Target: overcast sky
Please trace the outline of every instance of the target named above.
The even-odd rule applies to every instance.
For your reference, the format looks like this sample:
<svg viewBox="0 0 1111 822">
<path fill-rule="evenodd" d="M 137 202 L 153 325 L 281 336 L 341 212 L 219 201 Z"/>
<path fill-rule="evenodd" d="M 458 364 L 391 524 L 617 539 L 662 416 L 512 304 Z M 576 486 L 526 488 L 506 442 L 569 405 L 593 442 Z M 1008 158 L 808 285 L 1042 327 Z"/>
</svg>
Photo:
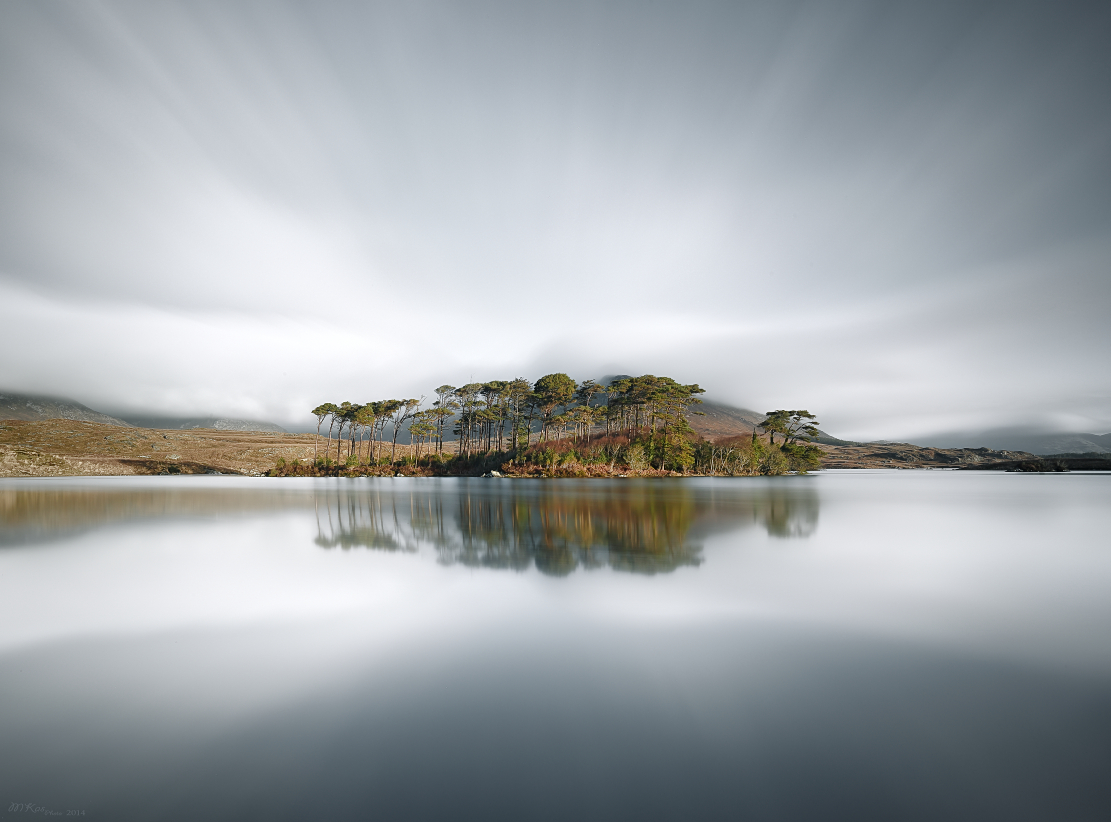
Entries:
<svg viewBox="0 0 1111 822">
<path fill-rule="evenodd" d="M 1054 3 L 584 3 L 109 3 L 6 0 L 0 14 L 0 389 L 67 395 L 101 410 L 230 415 L 301 424 L 318 402 L 429 394 L 436 385 L 565 371 L 578 379 L 612 373 L 655 373 L 701 384 L 713 398 L 757 409 L 809 407 L 835 435 L 858 438 L 919 438 L 945 431 L 1035 425 L 1103 433 L 1111 424 L 1111 5 Z"/>
</svg>

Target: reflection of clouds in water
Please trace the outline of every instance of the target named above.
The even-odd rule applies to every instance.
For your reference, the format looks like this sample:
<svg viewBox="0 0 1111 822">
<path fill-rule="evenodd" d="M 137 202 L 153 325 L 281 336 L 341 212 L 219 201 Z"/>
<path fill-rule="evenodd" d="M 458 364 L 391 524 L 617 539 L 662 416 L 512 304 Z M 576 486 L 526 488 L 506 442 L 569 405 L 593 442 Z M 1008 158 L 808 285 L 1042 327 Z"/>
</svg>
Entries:
<svg viewBox="0 0 1111 822">
<path fill-rule="evenodd" d="M 384 501 L 381 494 L 326 493 L 314 496 L 317 530 L 316 544 L 321 547 L 348 549 L 362 547 L 378 550 L 416 552 L 420 543 L 410 528 L 402 525 L 405 516 L 399 514 L 396 495 L 388 495 Z"/>
<path fill-rule="evenodd" d="M 722 532 L 754 527 L 764 529 L 771 537 L 789 539 L 804 539 L 813 535 L 818 527 L 820 503 L 818 494 L 810 481 L 799 478 L 741 478 L 723 480 L 710 486 L 709 501 L 702 500 L 698 506 L 698 520 L 693 529 L 697 531 Z"/>
</svg>

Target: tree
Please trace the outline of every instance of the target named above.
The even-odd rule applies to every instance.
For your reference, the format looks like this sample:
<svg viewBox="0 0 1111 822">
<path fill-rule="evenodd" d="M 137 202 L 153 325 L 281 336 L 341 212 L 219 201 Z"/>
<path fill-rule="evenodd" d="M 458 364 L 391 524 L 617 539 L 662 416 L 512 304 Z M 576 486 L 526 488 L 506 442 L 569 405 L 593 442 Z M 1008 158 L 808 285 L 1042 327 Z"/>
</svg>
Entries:
<svg viewBox="0 0 1111 822">
<path fill-rule="evenodd" d="M 594 408 L 593 397 L 606 391 L 605 387 L 592 380 L 585 380 L 578 388 L 575 393 L 575 398 L 580 404 L 579 421 L 581 425 L 579 436 L 585 438 L 589 434 L 589 430 L 597 416 Z"/>
<path fill-rule="evenodd" d="M 805 410 L 793 410 L 788 412 L 788 417 L 784 426 L 785 440 L 786 444 L 791 444 L 800 440 L 811 442 L 819 433 L 817 426 L 821 424 L 816 419 L 816 415 L 812 414 Z"/>
<path fill-rule="evenodd" d="M 765 419 L 757 425 L 770 435 L 769 443 L 774 445 L 774 435 L 781 432 L 786 438 L 788 422 L 791 412 L 786 410 L 779 410 L 766 412 Z"/>
<path fill-rule="evenodd" d="M 345 400 L 333 413 L 333 417 L 339 424 L 337 432 L 337 462 L 339 462 L 341 455 L 342 436 L 345 425 L 353 423 L 355 414 L 359 407 Z"/>
<path fill-rule="evenodd" d="M 563 373 L 556 373 L 546 375 L 537 380 L 533 389 L 537 406 L 541 412 L 542 426 L 542 440 L 547 439 L 547 432 L 552 423 L 557 408 L 568 405 L 573 400 L 576 384 L 569 376 Z"/>
<path fill-rule="evenodd" d="M 424 395 L 419 399 L 409 399 L 398 401 L 398 405 L 393 412 L 393 425 L 391 455 L 391 465 L 396 461 L 396 442 L 401 426 L 417 412 L 424 400 Z"/>
<path fill-rule="evenodd" d="M 381 443 L 380 435 L 381 436 L 385 426 L 390 420 L 395 411 L 400 404 L 400 400 L 388 399 L 372 403 L 376 414 L 376 419 L 375 430 L 372 431 L 373 437 L 373 461 L 376 465 L 381 458 L 379 447 Z"/>
<path fill-rule="evenodd" d="M 486 404 L 479 398 L 479 394 L 483 387 L 482 383 L 469 383 L 455 390 L 454 395 L 458 399 L 459 411 L 459 419 L 457 423 L 457 432 L 459 436 L 459 453 L 468 455 L 472 453 L 477 412 Z"/>
<path fill-rule="evenodd" d="M 333 414 L 337 407 L 332 403 L 324 403 L 313 409 L 312 414 L 316 416 L 318 420 L 317 433 L 317 439 L 318 437 L 323 420 Z M 314 439 L 314 464 L 318 457 L 317 441 Z M 330 439 L 331 425 L 329 431 L 329 449 L 330 447 Z"/>
<path fill-rule="evenodd" d="M 330 438 L 332 430 L 335 424 L 340 418 L 340 407 L 332 403 L 325 403 L 329 410 L 328 409 L 329 426 L 327 447 L 326 452 L 326 457 L 330 451 Z"/>
<path fill-rule="evenodd" d="M 662 446 L 660 450 L 658 464 L 661 469 L 671 465 L 683 470 L 693 463 L 693 450 L 688 436 L 694 434 L 686 417 L 686 410 L 689 405 L 701 404 L 702 400 L 694 396 L 705 392 L 697 384 L 683 385 L 669 378 L 664 377 L 656 379 L 653 400 L 653 416 L 660 421 L 662 429 Z"/>
<path fill-rule="evenodd" d="M 449 384 L 444 384 L 435 389 L 436 399 L 433 404 L 436 419 L 438 442 L 437 446 L 438 452 L 442 454 L 443 448 L 443 434 L 446 421 L 452 417 L 459 408 L 459 404 L 454 401 L 453 396 L 457 389 Z"/>
<path fill-rule="evenodd" d="M 377 420 L 377 415 L 375 407 L 378 403 L 369 403 L 360 406 L 354 418 L 354 423 L 360 427 L 364 436 L 368 426 L 373 434 L 374 427 Z M 360 437 L 359 458 L 362 459 L 362 454 L 361 439 Z"/>
<path fill-rule="evenodd" d="M 524 378 L 467 384 L 458 388 L 444 383 L 436 389 L 436 398 L 429 410 L 420 410 L 424 399 L 387 399 L 361 405 L 324 403 L 315 409 L 318 436 L 324 419 L 329 417 L 328 448 L 332 429 L 338 426 L 336 460 L 340 459 L 345 425 L 351 440 L 349 460 L 363 457 L 362 441 L 371 430 L 369 450 L 373 463 L 384 462 L 384 427 L 392 425 L 390 463 L 397 463 L 396 445 L 407 422 L 416 463 L 426 451 L 431 456 L 433 439 L 443 461 L 444 429 L 454 418 L 459 457 L 470 458 L 482 452 L 511 450 L 514 462 L 526 460 L 535 421 L 539 423 L 540 442 L 568 433 L 579 445 L 584 461 L 593 462 L 603 453 L 612 466 L 621 454 L 636 452 L 647 466 L 684 471 L 692 465 L 709 467 L 710 472 L 735 471 L 742 461 L 748 471 L 781 472 L 789 462 L 799 471 L 818 462 L 817 449 L 809 444 L 818 432 L 816 417 L 805 410 L 772 410 L 754 429 L 752 447 L 721 449 L 704 443 L 694 447 L 697 438 L 688 420 L 704 391 L 696 384 L 682 384 L 669 377 L 650 375 L 614 377 L 608 386 L 589 379 L 579 385 L 564 372 L 543 375 L 534 385 Z M 606 436 L 603 449 L 585 447 L 591 435 L 604 419 Z M 766 444 L 756 438 L 758 429 L 770 434 Z M 782 435 L 782 442 L 775 442 L 776 433 Z"/>
<path fill-rule="evenodd" d="M 522 431 L 522 423 L 523 411 L 532 392 L 532 386 L 526 378 L 518 377 L 508 383 L 506 390 L 506 401 L 512 417 L 511 429 L 512 443 L 511 447 L 514 452 L 519 451 L 520 435 Z M 528 427 L 524 432 L 527 447 L 528 441 Z"/>
<path fill-rule="evenodd" d="M 409 427 L 411 439 L 415 446 L 415 463 L 419 465 L 422 444 L 430 439 L 436 432 L 437 410 L 433 408 L 415 413 Z"/>
<path fill-rule="evenodd" d="M 501 451 L 507 409 L 504 403 L 508 392 L 508 382 L 499 380 L 494 380 L 485 384 L 481 391 L 485 399 L 487 413 L 485 418 L 488 428 L 485 434 L 485 444 L 487 452 L 492 449 Z"/>
<path fill-rule="evenodd" d="M 785 461 L 785 467 L 803 473 L 812 468 L 821 467 L 821 452 L 818 447 L 810 444 L 819 433 L 816 416 L 805 410 L 780 410 L 767 412 L 765 420 L 758 426 L 769 433 L 769 445 L 775 445 L 773 436 L 777 433 L 782 434 L 783 440 L 778 449 L 778 460 Z M 783 472 L 777 467 L 776 472 Z M 769 453 L 768 458 L 774 456 Z"/>
</svg>

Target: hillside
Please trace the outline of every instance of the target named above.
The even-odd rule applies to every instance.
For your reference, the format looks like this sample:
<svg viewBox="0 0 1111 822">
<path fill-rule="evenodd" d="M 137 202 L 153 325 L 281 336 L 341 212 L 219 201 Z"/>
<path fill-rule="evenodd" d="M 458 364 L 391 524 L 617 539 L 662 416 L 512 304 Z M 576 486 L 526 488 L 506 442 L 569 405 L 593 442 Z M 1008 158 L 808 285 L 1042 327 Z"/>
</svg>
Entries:
<svg viewBox="0 0 1111 822">
<path fill-rule="evenodd" d="M 1111 454 L 1111 434 L 1100 435 L 1087 433 L 1050 433 L 1046 434 L 1024 434 L 1007 437 L 991 436 L 984 437 L 983 441 L 990 446 L 999 442 L 1005 442 L 1012 448 L 1040 455 L 1047 455 L 1069 453 L 1088 453 Z"/>
<path fill-rule="evenodd" d="M 64 399 L 12 393 L 0 393 L 0 419 L 32 421 L 37 420 L 60 419 L 91 422 L 122 427 L 133 427 L 129 422 L 95 411 L 80 403 Z"/>
<path fill-rule="evenodd" d="M 271 469 L 279 457 L 289 460 L 313 459 L 314 437 L 306 435 L 200 430 L 193 431 L 145 429 L 55 418 L 29 421 L 9 420 L 0 423 L 0 476 L 52 476 L 221 473 L 257 475 Z"/>
<path fill-rule="evenodd" d="M 976 466 L 999 465 L 1008 462 L 1034 459 L 1033 455 L 1026 452 L 983 448 L 956 448 L 948 449 L 925 447 L 903 443 L 857 443 L 848 445 L 820 444 L 823 454 L 823 468 L 839 469 L 880 468 L 960 468 Z"/>
<path fill-rule="evenodd" d="M 704 400 L 702 404 L 693 408 L 689 418 L 693 429 L 708 440 L 716 440 L 727 437 L 751 435 L 754 429 L 765 419 L 765 415 L 748 409 L 739 408 L 708 400 Z M 815 441 L 819 443 L 833 445 L 850 445 L 853 444 L 830 436 L 819 428 L 819 435 Z"/>
<path fill-rule="evenodd" d="M 213 429 L 221 431 L 275 433 L 287 433 L 284 428 L 270 422 L 213 417 L 191 418 L 137 416 L 124 419 L 99 412 L 72 400 L 0 391 L 0 420 L 20 420 L 27 421 L 57 419 L 91 422 L 122 427 L 135 427 L 153 429 Z"/>
<path fill-rule="evenodd" d="M 212 429 L 222 431 L 256 432 L 265 433 L 289 433 L 286 429 L 273 423 L 261 421 L 211 417 L 195 418 L 136 416 L 128 415 L 128 421 L 133 425 L 144 428 L 189 430 L 196 429 Z"/>
<path fill-rule="evenodd" d="M 748 409 L 738 408 L 707 400 L 691 410 L 702 414 L 692 413 L 689 418 L 692 428 L 707 439 L 715 440 L 719 438 L 751 434 L 754 429 L 766 416 Z"/>
<path fill-rule="evenodd" d="M 959 447 L 973 445 L 999 449 L 1017 450 L 1044 456 L 1059 454 L 1111 454 L 1111 434 L 1050 431 L 1033 429 L 1001 429 L 976 432 L 956 432 L 944 433 L 925 438 L 938 447 Z"/>
</svg>

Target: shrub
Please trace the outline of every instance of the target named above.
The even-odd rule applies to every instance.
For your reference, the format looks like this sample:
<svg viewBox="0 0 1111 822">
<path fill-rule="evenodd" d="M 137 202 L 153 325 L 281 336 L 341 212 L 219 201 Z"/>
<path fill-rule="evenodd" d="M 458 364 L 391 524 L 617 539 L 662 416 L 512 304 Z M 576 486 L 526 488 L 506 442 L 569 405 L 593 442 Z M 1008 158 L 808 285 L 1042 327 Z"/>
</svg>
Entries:
<svg viewBox="0 0 1111 822">
<path fill-rule="evenodd" d="M 766 475 L 780 475 L 786 473 L 790 467 L 788 458 L 780 448 L 775 446 L 768 446 L 761 449 L 759 464 L 760 473 Z"/>
<path fill-rule="evenodd" d="M 786 457 L 791 470 L 806 474 L 811 469 L 821 468 L 821 450 L 814 445 L 793 443 L 783 445 L 782 450 Z"/>
<path fill-rule="evenodd" d="M 648 463 L 644 448 L 640 443 L 634 443 L 624 448 L 623 460 L 630 470 L 635 471 L 641 471 L 648 467 Z"/>
</svg>

